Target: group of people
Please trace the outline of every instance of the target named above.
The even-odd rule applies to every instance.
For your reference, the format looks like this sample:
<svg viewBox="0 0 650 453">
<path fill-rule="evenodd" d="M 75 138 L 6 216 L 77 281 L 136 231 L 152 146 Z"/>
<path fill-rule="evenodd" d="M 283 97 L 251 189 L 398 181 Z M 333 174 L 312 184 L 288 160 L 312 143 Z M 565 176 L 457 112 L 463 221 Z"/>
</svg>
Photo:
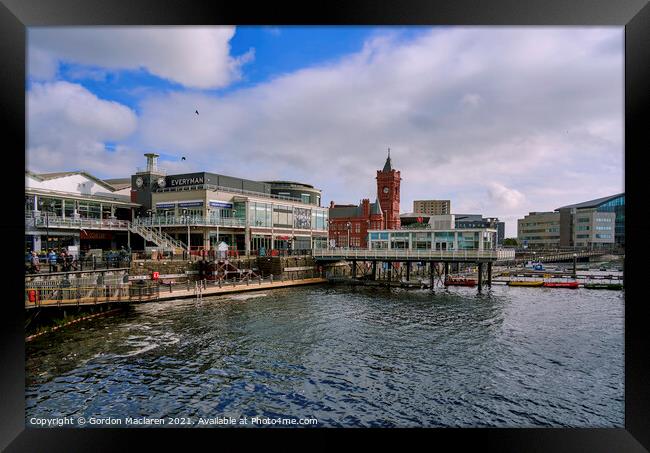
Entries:
<svg viewBox="0 0 650 453">
<path fill-rule="evenodd" d="M 64 250 L 57 251 L 52 249 L 45 255 L 44 264 L 36 251 L 31 251 L 29 258 L 29 266 L 28 271 L 32 273 L 40 272 L 41 264 L 47 265 L 50 271 L 63 271 L 65 272 L 75 270 L 77 269 L 77 262 L 73 256 Z"/>
</svg>

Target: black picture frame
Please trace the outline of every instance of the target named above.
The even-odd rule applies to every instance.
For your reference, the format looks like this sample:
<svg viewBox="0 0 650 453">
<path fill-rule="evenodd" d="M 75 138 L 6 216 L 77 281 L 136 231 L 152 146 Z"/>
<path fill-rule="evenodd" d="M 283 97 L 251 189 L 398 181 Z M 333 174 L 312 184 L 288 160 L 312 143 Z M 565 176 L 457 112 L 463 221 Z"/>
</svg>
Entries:
<svg viewBox="0 0 650 453">
<path fill-rule="evenodd" d="M 19 197 L 14 197 L 13 191 L 20 184 L 25 163 L 25 72 L 26 26 L 100 25 L 196 25 L 217 24 L 248 25 L 294 24 L 311 25 L 365 24 L 384 25 L 524 25 L 590 26 L 612 25 L 625 27 L 625 149 L 626 233 L 628 245 L 625 258 L 625 429 L 444 429 L 416 430 L 430 446 L 440 446 L 442 441 L 456 449 L 473 444 L 484 450 L 513 451 L 644 451 L 650 448 L 650 376 L 648 372 L 650 349 L 647 302 L 643 296 L 641 271 L 646 254 L 642 201 L 645 170 L 642 161 L 649 140 L 644 139 L 650 95 L 650 7 L 646 0 L 585 0 L 573 3 L 556 0 L 505 0 L 486 2 L 463 0 L 430 1 L 422 0 L 383 1 L 363 0 L 332 1 L 328 3 L 301 4 L 265 2 L 255 4 L 140 0 L 124 1 L 76 0 L 0 0 L 0 48 L 3 56 L 0 72 L 1 114 L 6 130 L 4 159 L 12 165 L 5 170 L 4 186 L 9 188 L 2 224 L 3 244 L 6 248 L 4 276 L 10 282 L 2 306 L 2 349 L 0 448 L 10 451 L 112 451 L 129 448 L 134 440 L 145 441 L 148 450 L 158 443 L 181 439 L 186 449 L 198 444 L 197 437 L 211 436 L 210 449 L 221 448 L 225 439 L 241 442 L 260 435 L 260 431 L 215 430 L 41 429 L 26 429 L 24 425 L 25 390 L 22 268 L 15 263 L 23 253 L 21 243 L 12 238 L 24 234 L 23 213 Z M 353 434 L 370 433 L 373 439 L 383 441 L 385 430 L 353 430 Z M 290 430 L 293 440 L 310 431 L 319 435 L 333 430 Z M 391 430 L 411 437 L 415 430 Z M 301 448 L 310 448 L 310 444 L 301 444 Z M 287 430 L 270 430 L 273 434 Z"/>
</svg>

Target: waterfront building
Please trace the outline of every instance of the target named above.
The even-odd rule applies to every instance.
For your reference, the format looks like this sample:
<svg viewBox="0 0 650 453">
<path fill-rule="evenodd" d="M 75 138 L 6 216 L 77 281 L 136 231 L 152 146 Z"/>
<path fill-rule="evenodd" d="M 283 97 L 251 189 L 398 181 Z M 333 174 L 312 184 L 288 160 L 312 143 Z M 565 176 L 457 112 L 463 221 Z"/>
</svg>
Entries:
<svg viewBox="0 0 650 453">
<path fill-rule="evenodd" d="M 329 213 L 330 222 L 329 227 L 329 237 L 334 247 L 357 248 L 367 248 L 367 233 L 369 229 L 381 229 L 384 223 L 382 210 L 378 199 L 374 203 L 370 203 L 369 199 L 363 199 L 359 205 L 336 205 L 332 201 L 330 206 Z"/>
<path fill-rule="evenodd" d="M 272 249 L 285 252 L 310 250 L 314 247 L 327 247 L 327 209 L 319 206 L 321 191 L 305 184 L 285 182 L 261 182 L 206 172 L 169 175 L 157 165 L 158 154 L 148 153 L 146 168 L 139 169 L 131 178 L 132 185 L 131 200 L 142 205 L 133 221 L 159 230 L 182 242 L 193 250 L 215 250 L 218 243 L 225 242 L 231 249 L 246 255 L 262 253 L 270 254 Z M 288 190 L 288 186 L 309 196 L 301 197 L 290 191 L 288 195 L 281 195 L 277 192 Z"/>
<path fill-rule="evenodd" d="M 451 214 L 450 200 L 417 200 L 413 202 L 413 212 L 419 214 L 442 215 L 446 215 Z"/>
<path fill-rule="evenodd" d="M 517 236 L 518 240 L 524 247 L 537 248 L 557 248 L 560 244 L 560 214 L 557 212 L 531 212 L 522 219 L 518 219 L 518 231 Z"/>
<path fill-rule="evenodd" d="M 446 229 L 455 229 L 455 215 L 451 214 L 439 215 L 433 215 L 417 213 L 413 212 L 414 213 L 404 213 L 400 215 L 400 217 L 402 228 L 429 228 L 441 230 Z"/>
<path fill-rule="evenodd" d="M 398 230 L 368 230 L 368 249 L 402 249 L 448 251 L 469 251 L 496 250 L 496 229 L 486 228 L 467 229 L 459 230 L 454 228 L 444 229 L 418 228 L 406 228 Z"/>
<path fill-rule="evenodd" d="M 552 212 L 533 212 L 518 221 L 518 238 L 524 246 L 553 248 L 562 247 L 574 247 L 594 249 L 603 248 L 622 248 L 625 244 L 625 193 L 614 195 L 558 208 Z"/>
<path fill-rule="evenodd" d="M 270 190 L 271 194 L 299 199 L 304 203 L 319 206 L 321 205 L 321 191 L 310 185 L 302 183 L 289 181 L 265 181 L 266 184 L 270 184 Z"/>
<path fill-rule="evenodd" d="M 457 229 L 492 228 L 497 230 L 497 245 L 501 245 L 505 237 L 505 222 L 500 221 L 497 217 L 484 217 L 479 214 L 455 214 L 455 225 Z"/>
<path fill-rule="evenodd" d="M 25 178 L 25 249 L 37 251 L 73 247 L 77 247 L 77 251 L 91 249 L 115 249 L 128 244 L 128 224 L 139 205 L 130 200 L 130 188 L 118 185 L 113 185 L 83 171 L 76 171 L 52 173 L 37 173 L 26 171 Z"/>
<path fill-rule="evenodd" d="M 594 248 L 603 248 L 624 247 L 625 243 L 625 193 L 613 195 L 562 207 L 556 209 L 560 216 L 560 246 L 570 246 Z"/>
<path fill-rule="evenodd" d="M 389 151 L 383 170 L 377 170 L 376 182 L 377 186 L 377 196 L 374 203 L 370 203 L 370 199 L 363 199 L 359 205 L 349 204 L 336 204 L 332 200 L 329 210 L 329 234 L 330 244 L 335 247 L 358 248 L 367 248 L 367 232 L 371 229 L 399 229 L 401 224 L 399 211 L 400 207 L 400 192 L 401 180 L 400 171 L 393 169 Z"/>
</svg>

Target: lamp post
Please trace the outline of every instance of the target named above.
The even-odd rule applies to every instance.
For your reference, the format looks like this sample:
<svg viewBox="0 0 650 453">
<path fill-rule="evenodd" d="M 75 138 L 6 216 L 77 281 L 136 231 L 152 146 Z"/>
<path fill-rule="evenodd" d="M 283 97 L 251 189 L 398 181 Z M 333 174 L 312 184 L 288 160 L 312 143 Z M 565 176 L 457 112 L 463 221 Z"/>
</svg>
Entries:
<svg viewBox="0 0 650 453">
<path fill-rule="evenodd" d="M 189 218 L 187 214 L 188 211 L 185 207 L 183 210 L 184 217 L 187 224 L 187 244 L 188 248 L 189 258 L 191 261 L 191 253 L 190 234 L 190 225 Z"/>
<path fill-rule="evenodd" d="M 47 208 L 47 205 L 41 200 L 39 200 L 38 205 L 41 210 L 45 205 L 46 228 L 46 249 L 49 249 L 49 212 Z M 54 210 L 55 204 L 53 200 L 49 205 L 52 210 Z"/>
<path fill-rule="evenodd" d="M 577 277 L 577 255 L 575 252 L 573 255 L 573 278 L 576 279 Z"/>
</svg>

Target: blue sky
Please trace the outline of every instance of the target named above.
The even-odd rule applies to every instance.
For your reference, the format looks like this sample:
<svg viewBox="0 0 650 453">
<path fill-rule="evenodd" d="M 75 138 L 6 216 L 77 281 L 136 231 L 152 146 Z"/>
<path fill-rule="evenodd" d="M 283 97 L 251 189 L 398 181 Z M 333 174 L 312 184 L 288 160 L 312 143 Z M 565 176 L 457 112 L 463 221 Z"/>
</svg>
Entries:
<svg viewBox="0 0 650 453">
<path fill-rule="evenodd" d="M 402 212 L 410 211 L 414 199 L 452 199 L 452 212 L 498 216 L 506 221 L 506 235 L 516 235 L 516 220 L 530 211 L 552 210 L 561 206 L 623 191 L 623 29 L 619 27 L 246 27 L 113 27 L 29 28 L 28 33 L 28 131 L 27 166 L 34 171 L 85 170 L 102 178 L 126 177 L 143 164 L 145 152 L 158 152 L 169 172 L 210 171 L 253 179 L 288 179 L 308 182 L 323 190 L 323 202 L 352 203 L 376 196 L 375 171 L 382 167 L 389 146 L 395 167 L 402 171 Z"/>
</svg>

